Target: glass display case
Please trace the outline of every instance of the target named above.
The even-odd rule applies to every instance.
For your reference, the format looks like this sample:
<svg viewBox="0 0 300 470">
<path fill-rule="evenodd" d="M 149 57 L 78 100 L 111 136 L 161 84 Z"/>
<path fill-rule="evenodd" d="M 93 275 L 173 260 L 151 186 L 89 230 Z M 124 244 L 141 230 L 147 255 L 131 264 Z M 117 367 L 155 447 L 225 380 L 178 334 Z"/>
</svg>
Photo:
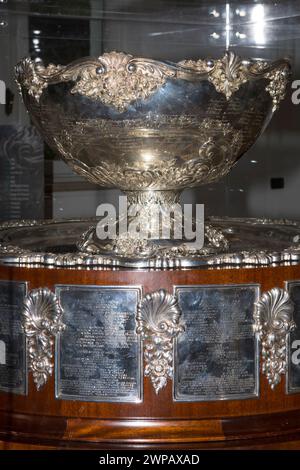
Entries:
<svg viewBox="0 0 300 470">
<path fill-rule="evenodd" d="M 274 59 L 289 57 L 292 62 L 293 78 L 297 80 L 298 61 L 298 2 L 200 2 L 144 1 L 128 2 L 110 1 L 108 6 L 98 2 L 36 2 L 10 1 L 1 3 L 1 46 L 4 53 L 1 63 L 1 78 L 7 89 L 7 104 L 0 107 L 2 126 L 27 126 L 30 121 L 20 100 L 14 80 L 13 67 L 23 57 L 30 56 L 37 62 L 61 64 L 65 65 L 84 56 L 97 56 L 113 50 L 126 52 L 133 55 L 177 62 L 189 58 L 220 57 L 228 46 L 243 57 Z M 217 183 L 196 190 L 186 191 L 183 197 L 186 202 L 197 201 L 205 204 L 207 215 L 263 217 L 286 217 L 297 218 L 297 208 L 294 204 L 297 192 L 297 136 L 299 107 L 292 104 L 291 97 L 293 90 L 289 87 L 288 96 L 266 131 L 228 176 Z M 99 192 L 97 187 L 77 177 L 65 166 L 54 152 L 45 147 L 43 160 L 45 179 L 39 177 L 40 195 L 31 197 L 41 202 L 33 215 L 41 219 L 43 212 L 47 218 L 94 216 L 98 202 L 117 199 L 117 193 Z M 6 203 L 6 212 L 1 215 L 2 219 L 31 217 L 21 209 L 8 211 Z"/>
<path fill-rule="evenodd" d="M 300 338 L 300 259 L 299 165 L 300 67 L 300 1 L 273 1 L 77 0 L 0 0 L 0 230 L 0 440 L 9 445 L 61 448 L 147 448 L 190 449 L 213 448 L 300 448 L 300 373 L 298 353 Z"/>
</svg>

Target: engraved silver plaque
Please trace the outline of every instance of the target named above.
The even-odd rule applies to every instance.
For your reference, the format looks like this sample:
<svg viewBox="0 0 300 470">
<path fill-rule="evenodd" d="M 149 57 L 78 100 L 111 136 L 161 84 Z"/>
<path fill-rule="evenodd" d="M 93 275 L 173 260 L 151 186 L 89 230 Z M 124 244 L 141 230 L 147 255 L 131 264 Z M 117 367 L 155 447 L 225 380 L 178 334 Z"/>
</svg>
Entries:
<svg viewBox="0 0 300 470">
<path fill-rule="evenodd" d="M 290 394 L 295 393 L 300 393 L 300 280 L 298 281 L 292 281 L 286 282 L 286 288 L 294 305 L 293 319 L 296 326 L 290 333 L 288 338 L 287 359 L 286 393 Z"/>
<path fill-rule="evenodd" d="M 27 292 L 27 283 L 14 281 L 0 281 L 0 391 L 11 393 L 27 395 L 27 372 L 26 349 L 26 339 L 22 327 L 22 309 L 25 296 Z"/>
<path fill-rule="evenodd" d="M 137 306 L 141 296 L 141 287 L 123 287 L 60 285 L 56 287 L 56 293 L 63 311 L 63 321 L 66 329 L 57 336 L 56 355 L 56 397 L 60 399 L 87 401 L 110 402 L 139 402 L 142 398 L 142 360 L 141 341 L 136 332 L 136 318 Z"/>
<path fill-rule="evenodd" d="M 248 285 L 204 286 L 176 286 L 175 290 L 185 326 L 185 331 L 176 339 L 174 354 L 174 375 L 173 392 L 175 401 L 202 401 L 244 399 L 257 397 L 259 393 L 259 351 L 258 340 L 253 329 L 253 319 L 255 304 L 259 296 L 259 286 L 252 284 Z"/>
</svg>

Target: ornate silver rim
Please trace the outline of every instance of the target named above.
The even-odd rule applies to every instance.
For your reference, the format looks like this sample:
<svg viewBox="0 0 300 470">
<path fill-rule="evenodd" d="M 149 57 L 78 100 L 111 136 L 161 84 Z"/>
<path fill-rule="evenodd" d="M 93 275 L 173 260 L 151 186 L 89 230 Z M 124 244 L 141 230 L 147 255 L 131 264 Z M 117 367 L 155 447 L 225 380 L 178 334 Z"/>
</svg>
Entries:
<svg viewBox="0 0 300 470">
<path fill-rule="evenodd" d="M 273 100 L 273 112 L 277 109 L 280 102 L 284 97 L 290 71 L 290 63 L 286 58 L 273 62 L 263 60 L 243 59 L 231 51 L 227 51 L 222 58 L 214 59 L 184 60 L 176 64 L 144 58 L 136 58 L 128 54 L 112 51 L 97 58 L 89 57 L 78 60 L 66 66 L 50 64 L 46 67 L 37 64 L 29 58 L 23 59 L 16 67 L 16 79 L 21 91 L 23 87 L 38 102 L 45 89 L 50 85 L 65 82 L 74 82 L 71 94 L 78 94 L 101 101 L 105 104 L 113 107 L 120 112 L 124 112 L 130 104 L 137 100 L 146 99 L 164 85 L 168 79 L 180 79 L 189 81 L 206 80 L 213 84 L 217 92 L 221 93 L 228 99 L 246 82 L 263 78 L 267 79 L 266 90 Z"/>
<path fill-rule="evenodd" d="M 10 229 L 49 225 L 75 222 L 95 223 L 94 219 L 76 219 L 72 220 L 26 220 L 2 222 L 0 225 L 0 264 L 26 265 L 50 267 L 69 267 L 97 269 L 104 267 L 146 268 L 161 269 L 172 269 L 198 267 L 222 267 L 266 266 L 274 264 L 291 263 L 299 264 L 300 260 L 300 243 L 296 243 L 288 248 L 280 252 L 260 251 L 250 251 L 230 252 L 221 254 L 198 257 L 159 257 L 147 259 L 131 259 L 119 257 L 111 257 L 100 255 L 95 255 L 76 252 L 72 253 L 65 253 L 37 252 L 14 245 L 1 243 L 1 232 Z M 208 220 L 214 222 L 223 220 L 234 221 L 239 221 L 245 224 L 255 225 L 259 224 L 263 225 L 267 224 L 275 226 L 291 226 L 299 229 L 300 235 L 300 222 L 283 219 L 277 220 L 244 218 L 246 219 L 232 218 L 221 218 L 214 217 Z"/>
</svg>

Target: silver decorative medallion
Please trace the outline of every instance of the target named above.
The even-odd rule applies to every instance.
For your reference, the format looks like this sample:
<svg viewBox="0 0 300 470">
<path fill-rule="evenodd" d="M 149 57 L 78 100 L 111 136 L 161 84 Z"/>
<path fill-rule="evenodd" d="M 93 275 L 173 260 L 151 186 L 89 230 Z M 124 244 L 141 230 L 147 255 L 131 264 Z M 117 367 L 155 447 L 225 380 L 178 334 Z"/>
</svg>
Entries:
<svg viewBox="0 0 300 470">
<path fill-rule="evenodd" d="M 51 376 L 53 371 L 53 365 L 52 361 L 53 355 L 53 337 L 64 329 L 64 325 L 61 320 L 62 310 L 57 298 L 53 292 L 47 288 L 39 288 L 29 292 L 24 301 L 23 318 L 23 327 L 28 343 L 28 352 L 29 368 L 32 372 L 34 381 L 38 390 L 47 382 L 49 376 Z"/>
<path fill-rule="evenodd" d="M 157 395 L 160 390 L 166 386 L 168 378 L 173 378 L 173 346 L 174 340 L 180 333 L 184 331 L 184 326 L 180 319 L 181 314 L 176 297 L 167 293 L 166 290 L 160 290 L 146 295 L 139 304 L 137 314 L 137 333 L 140 334 L 144 342 L 145 376 L 149 376 Z"/>
<path fill-rule="evenodd" d="M 208 79 L 214 86 L 218 92 L 224 94 L 227 100 L 245 83 L 251 80 L 255 80 L 261 78 L 266 78 L 269 82 L 266 88 L 270 95 L 273 101 L 273 112 L 277 109 L 281 101 L 284 99 L 286 87 L 289 80 L 289 69 L 288 62 L 284 60 L 275 62 L 271 65 L 269 62 L 260 60 L 256 61 L 248 60 L 244 60 L 232 51 L 227 51 L 221 59 L 211 60 L 185 60 L 180 62 L 179 65 L 195 70 L 200 74 L 208 77 Z"/>
<path fill-rule="evenodd" d="M 295 327 L 293 317 L 294 305 L 287 291 L 277 288 L 264 293 L 256 304 L 254 331 L 257 333 L 262 345 L 262 353 L 263 361 L 262 370 L 266 377 L 272 389 L 281 382 L 281 375 L 286 375 L 287 365 L 287 361 L 286 357 L 287 351 L 287 342 L 289 334 Z"/>
<path fill-rule="evenodd" d="M 37 64 L 28 58 L 23 60 L 16 69 L 17 77 L 23 76 L 23 83 L 29 90 L 29 94 L 39 101 L 44 89 L 50 84 L 71 81 L 77 82 L 71 92 L 101 101 L 105 104 L 113 106 L 121 112 L 125 111 L 131 102 L 141 99 L 146 99 L 158 89 L 163 86 L 167 78 L 176 76 L 176 71 L 166 64 L 149 59 L 139 58 L 120 52 L 113 51 L 96 58 L 86 58 L 66 66 L 50 64 L 47 68 Z"/>
</svg>

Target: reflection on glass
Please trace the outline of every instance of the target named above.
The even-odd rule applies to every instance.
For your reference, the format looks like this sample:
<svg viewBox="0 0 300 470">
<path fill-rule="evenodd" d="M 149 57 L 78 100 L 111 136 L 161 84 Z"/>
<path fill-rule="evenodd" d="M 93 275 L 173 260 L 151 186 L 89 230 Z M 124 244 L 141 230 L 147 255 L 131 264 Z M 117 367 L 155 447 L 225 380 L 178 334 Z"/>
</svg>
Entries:
<svg viewBox="0 0 300 470">
<path fill-rule="evenodd" d="M 255 42 L 258 45 L 264 45 L 265 43 L 265 9 L 263 4 L 258 4 L 253 7 L 251 15 L 251 19 L 253 23 L 253 34 Z"/>
</svg>

